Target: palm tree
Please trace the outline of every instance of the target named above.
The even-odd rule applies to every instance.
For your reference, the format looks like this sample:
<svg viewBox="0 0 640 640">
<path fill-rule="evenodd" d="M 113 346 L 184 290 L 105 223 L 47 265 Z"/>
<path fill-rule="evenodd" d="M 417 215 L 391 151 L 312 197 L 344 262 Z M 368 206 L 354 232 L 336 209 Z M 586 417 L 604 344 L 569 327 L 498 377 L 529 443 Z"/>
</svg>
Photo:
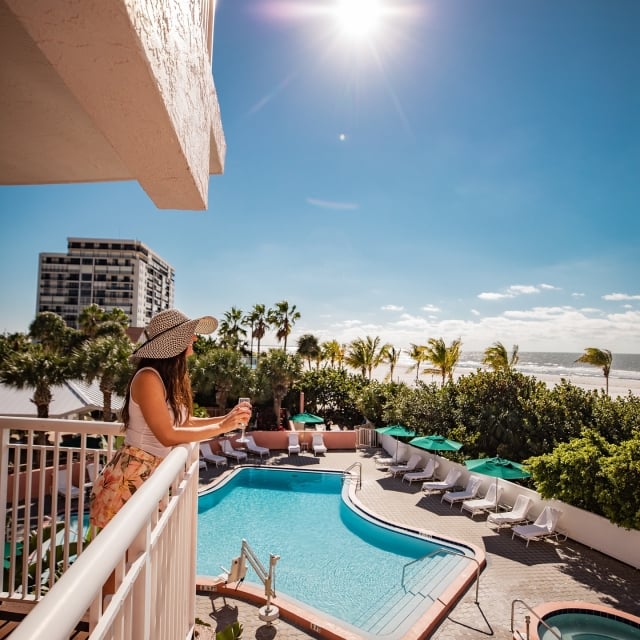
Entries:
<svg viewBox="0 0 640 640">
<path fill-rule="evenodd" d="M 393 345 L 387 344 L 382 347 L 381 354 L 382 358 L 385 362 L 389 364 L 390 368 L 388 378 L 393 383 L 393 375 L 401 354 L 402 349 L 396 349 Z"/>
<path fill-rule="evenodd" d="M 74 339 L 75 331 L 67 326 L 63 318 L 54 312 L 39 312 L 29 327 L 29 335 L 35 342 L 40 344 L 46 353 L 62 354 L 67 352 Z"/>
<path fill-rule="evenodd" d="M 448 377 L 450 382 L 453 378 L 453 372 L 459 360 L 461 343 L 460 339 L 454 340 L 448 348 L 445 344 L 444 339 L 429 338 L 428 345 L 424 347 L 424 360 L 434 365 L 433 368 L 426 370 L 425 373 L 439 373 L 442 377 L 442 387 Z"/>
<path fill-rule="evenodd" d="M 194 392 L 200 392 L 207 395 L 215 386 L 216 394 L 216 403 L 225 411 L 228 398 L 235 390 L 250 396 L 250 391 L 246 388 L 247 382 L 251 377 L 251 373 L 243 363 L 240 353 L 236 350 L 221 348 L 212 349 L 202 356 L 190 360 L 189 366 Z"/>
<path fill-rule="evenodd" d="M 283 348 L 286 353 L 287 343 L 287 339 L 291 332 L 294 324 L 302 316 L 296 309 L 295 304 L 289 309 L 289 304 L 285 299 L 283 301 L 276 303 L 276 308 L 269 311 L 268 321 L 272 326 L 276 328 L 276 337 L 278 341 L 284 340 Z"/>
<path fill-rule="evenodd" d="M 41 344 L 30 344 L 26 350 L 14 353 L 3 360 L 0 366 L 0 382 L 19 389 L 34 388 L 34 393 L 31 401 L 37 406 L 37 418 L 49 418 L 49 406 L 53 398 L 52 387 L 62 384 L 73 377 L 68 359 L 55 353 L 48 352 Z"/>
<path fill-rule="evenodd" d="M 303 334 L 298 340 L 298 345 L 297 352 L 301 357 L 306 359 L 308 364 L 309 370 L 311 370 L 313 361 L 315 361 L 317 366 L 319 365 L 321 350 L 317 337 L 311 334 Z"/>
<path fill-rule="evenodd" d="M 606 383 L 606 393 L 608 396 L 608 383 L 612 362 L 612 353 L 608 350 L 603 350 L 593 347 L 585 348 L 583 355 L 574 362 L 588 364 L 594 366 L 598 366 L 602 368 Z"/>
<path fill-rule="evenodd" d="M 488 365 L 493 371 L 509 371 L 519 362 L 519 348 L 517 344 L 513 346 L 511 357 L 509 357 L 506 349 L 502 343 L 498 341 L 484 351 L 483 365 L 484 364 Z"/>
<path fill-rule="evenodd" d="M 246 338 L 247 330 L 242 326 L 243 318 L 243 312 L 238 308 L 232 306 L 231 310 L 224 313 L 223 318 L 220 322 L 218 330 L 219 341 L 221 346 L 237 351 L 241 351 L 244 344 L 246 344 Z"/>
<path fill-rule="evenodd" d="M 132 343 L 124 333 L 120 336 L 110 335 L 104 335 L 84 342 L 73 354 L 73 365 L 75 369 L 86 382 L 91 383 L 95 380 L 99 381 L 100 390 L 103 395 L 103 421 L 108 422 L 112 420 L 112 397 L 114 393 L 125 394 L 127 381 L 132 371 L 129 361 L 132 351 Z"/>
<path fill-rule="evenodd" d="M 408 368 L 407 371 L 408 372 L 415 370 L 416 374 L 415 382 L 417 383 L 419 378 L 420 367 L 425 360 L 425 347 L 421 345 L 417 345 L 412 343 L 411 345 L 411 349 L 409 352 L 409 357 L 413 360 L 415 364 Z"/>
<path fill-rule="evenodd" d="M 260 349 L 261 341 L 264 337 L 269 326 L 268 317 L 270 310 L 268 312 L 264 304 L 255 304 L 251 312 L 246 316 L 244 321 L 249 324 L 251 331 L 251 351 L 253 354 L 253 340 L 257 339 L 257 351 L 256 362 L 260 359 Z"/>
<path fill-rule="evenodd" d="M 272 349 L 260 359 L 257 370 L 257 377 L 261 381 L 263 389 L 270 389 L 273 397 L 273 407 L 276 419 L 276 426 L 280 426 L 280 417 L 282 401 L 291 387 L 299 378 L 301 374 L 301 361 L 298 355 L 289 355 L 282 349 Z"/>
<path fill-rule="evenodd" d="M 101 336 L 109 335 L 114 336 L 124 335 L 125 331 L 129 325 L 129 319 L 126 313 L 120 308 L 114 308 L 109 311 L 106 311 L 94 303 L 83 309 L 78 318 L 78 323 L 81 331 L 87 338 L 92 339 Z"/>
<path fill-rule="evenodd" d="M 383 360 L 383 347 L 379 347 L 381 340 L 377 335 L 375 338 L 368 336 L 364 340 L 359 338 L 354 340 L 350 343 L 348 352 L 345 361 L 347 365 L 355 369 L 359 369 L 363 377 L 367 376 L 371 379 L 373 369 L 381 364 Z"/>
<path fill-rule="evenodd" d="M 341 369 L 345 358 L 345 354 L 346 350 L 345 345 L 340 345 L 337 340 L 332 340 L 321 343 L 321 358 L 325 361 L 329 361 L 331 368 L 334 368 L 337 362 L 339 370 Z"/>
</svg>

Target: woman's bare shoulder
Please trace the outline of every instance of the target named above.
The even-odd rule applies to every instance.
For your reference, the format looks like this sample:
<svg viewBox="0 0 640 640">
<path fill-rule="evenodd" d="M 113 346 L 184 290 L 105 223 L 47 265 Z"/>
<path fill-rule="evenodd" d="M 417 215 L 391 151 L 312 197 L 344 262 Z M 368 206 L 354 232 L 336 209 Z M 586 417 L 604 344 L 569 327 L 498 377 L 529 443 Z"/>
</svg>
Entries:
<svg viewBox="0 0 640 640">
<path fill-rule="evenodd" d="M 132 380 L 131 387 L 133 392 L 141 391 L 162 389 L 163 394 L 164 392 L 164 384 L 158 372 L 152 368 L 144 368 L 137 372 Z"/>
</svg>

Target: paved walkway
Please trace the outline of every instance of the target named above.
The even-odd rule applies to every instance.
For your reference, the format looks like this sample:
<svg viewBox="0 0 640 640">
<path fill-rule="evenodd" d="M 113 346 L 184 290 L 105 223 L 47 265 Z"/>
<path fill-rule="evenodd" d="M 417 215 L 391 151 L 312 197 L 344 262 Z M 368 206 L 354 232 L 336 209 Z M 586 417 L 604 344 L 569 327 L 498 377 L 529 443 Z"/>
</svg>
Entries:
<svg viewBox="0 0 640 640">
<path fill-rule="evenodd" d="M 455 507 L 451 509 L 437 497 L 424 497 L 419 483 L 407 484 L 374 467 L 373 451 L 363 452 L 332 452 L 316 458 L 311 454 L 300 455 L 300 466 L 322 469 L 345 469 L 356 461 L 362 462 L 362 488 L 357 494 L 362 503 L 385 519 L 428 530 L 482 547 L 487 552 L 487 566 L 480 576 L 479 603 L 475 605 L 475 586 L 471 587 L 431 636 L 435 640 L 485 640 L 489 638 L 510 639 L 511 602 L 519 598 L 534 607 L 544 602 L 564 600 L 579 600 L 609 606 L 640 617 L 640 571 L 571 540 L 557 543 L 553 541 L 532 542 L 527 549 L 523 540 L 513 539 L 507 531 L 498 532 L 487 526 L 484 518 L 477 515 L 475 521 Z M 221 597 L 214 598 L 215 612 L 210 595 L 197 595 L 197 617 L 212 625 L 211 630 L 220 629 L 237 618 L 244 627 L 243 640 L 294 640 L 318 637 L 279 620 L 271 627 L 259 621 L 257 607 L 227 597 L 225 608 Z M 282 453 L 271 457 L 268 464 L 287 466 L 291 458 Z M 214 480 L 221 472 L 208 470 L 209 477 L 200 477 L 204 483 Z M 519 609 L 518 627 L 522 623 L 524 611 Z M 200 635 L 201 640 L 209 640 L 205 635 Z"/>
</svg>

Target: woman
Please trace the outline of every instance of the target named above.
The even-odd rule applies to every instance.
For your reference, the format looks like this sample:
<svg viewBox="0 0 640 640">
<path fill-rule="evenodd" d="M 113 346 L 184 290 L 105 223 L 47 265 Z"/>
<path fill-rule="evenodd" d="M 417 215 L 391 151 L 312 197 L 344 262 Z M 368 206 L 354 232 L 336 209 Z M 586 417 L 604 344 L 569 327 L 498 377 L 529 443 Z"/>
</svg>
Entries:
<svg viewBox="0 0 640 640">
<path fill-rule="evenodd" d="M 104 527 L 156 468 L 175 445 L 210 439 L 248 424 L 251 414 L 251 405 L 246 402 L 239 404 L 223 417 L 199 418 L 192 416 L 193 404 L 191 388 L 187 367 L 187 357 L 193 354 L 193 344 L 197 334 L 210 334 L 217 328 L 217 320 L 209 315 L 192 320 L 176 309 L 161 311 L 152 318 L 145 331 L 147 339 L 132 355 L 132 360 L 138 363 L 136 370 L 128 384 L 122 415 L 125 433 L 125 442 L 95 481 L 90 500 L 90 522 L 100 528 Z"/>
</svg>

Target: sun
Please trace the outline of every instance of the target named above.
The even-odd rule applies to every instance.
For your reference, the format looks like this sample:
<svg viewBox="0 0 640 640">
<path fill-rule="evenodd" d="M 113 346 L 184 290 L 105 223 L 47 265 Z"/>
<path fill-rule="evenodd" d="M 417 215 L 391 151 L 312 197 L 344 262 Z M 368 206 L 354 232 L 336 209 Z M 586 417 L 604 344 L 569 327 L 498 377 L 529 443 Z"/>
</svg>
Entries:
<svg viewBox="0 0 640 640">
<path fill-rule="evenodd" d="M 354 39 L 359 39 L 371 35 L 377 30 L 381 23 L 381 19 L 383 12 L 383 5 L 381 0 L 337 0 L 336 13 L 336 17 L 339 25 L 344 34 Z"/>
</svg>

